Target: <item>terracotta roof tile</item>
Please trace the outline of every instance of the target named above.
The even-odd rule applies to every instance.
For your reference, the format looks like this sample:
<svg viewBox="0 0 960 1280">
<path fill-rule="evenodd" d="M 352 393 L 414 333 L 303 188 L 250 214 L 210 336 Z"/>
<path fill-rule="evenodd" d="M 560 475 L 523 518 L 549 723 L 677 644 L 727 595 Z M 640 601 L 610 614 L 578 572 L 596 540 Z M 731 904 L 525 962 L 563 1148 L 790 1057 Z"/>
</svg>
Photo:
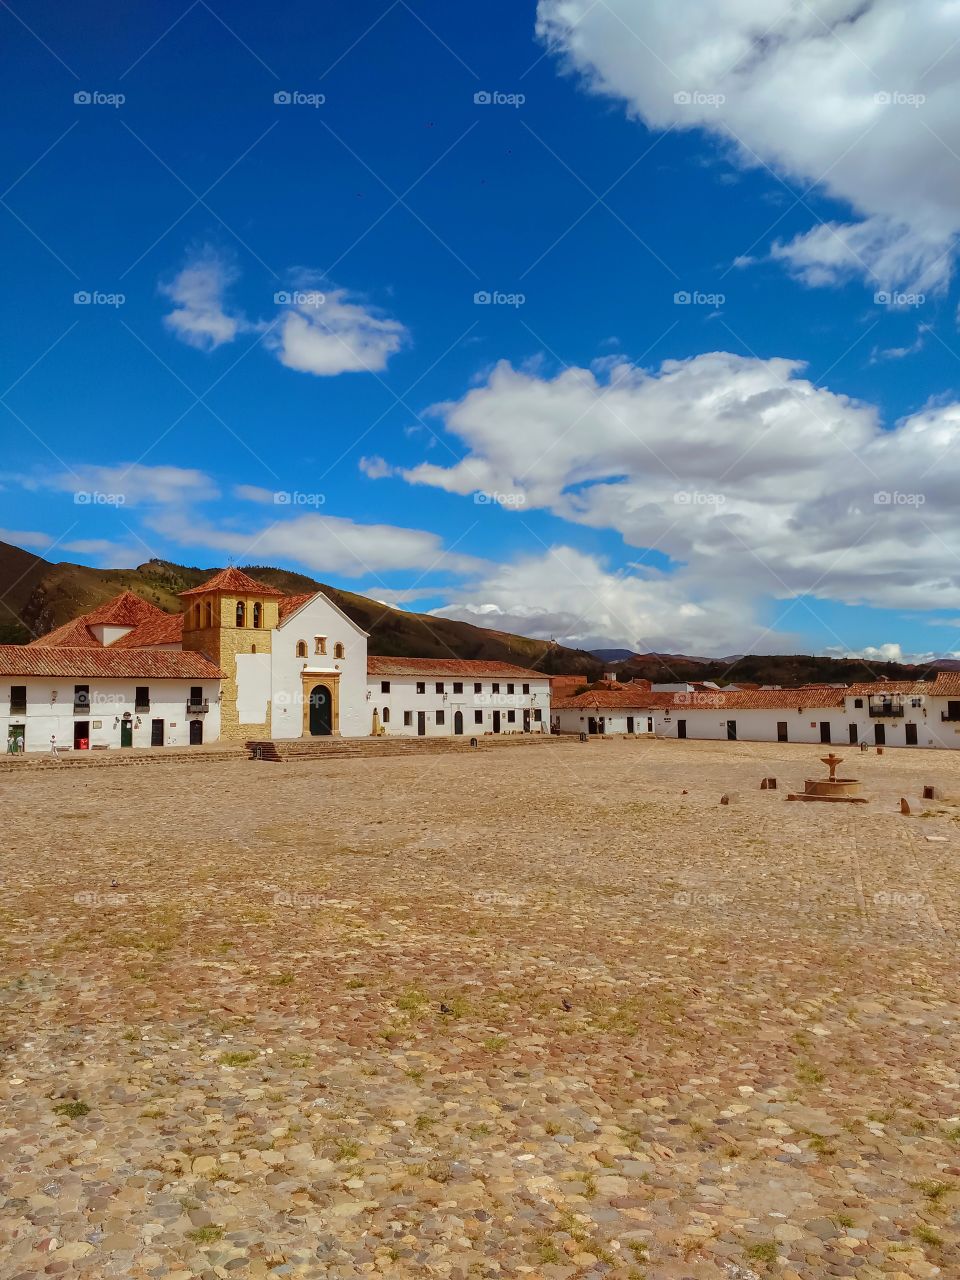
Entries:
<svg viewBox="0 0 960 1280">
<path fill-rule="evenodd" d="M 163 614 L 157 617 L 146 620 L 124 636 L 115 641 L 109 646 L 110 650 L 136 648 L 146 648 L 162 645 L 178 645 L 182 644 L 183 622 L 183 614 Z"/>
<path fill-rule="evenodd" d="M 217 591 L 247 595 L 255 595 L 280 597 L 284 594 L 279 590 L 256 580 L 234 566 L 220 571 L 199 586 L 180 593 L 181 596 L 192 596 Z"/>
<path fill-rule="evenodd" d="M 279 620 L 281 623 L 289 616 L 317 594 L 317 592 L 307 592 L 309 593 L 295 594 L 282 597 L 279 603 Z"/>
<path fill-rule="evenodd" d="M 0 676 L 41 676 L 91 678 L 198 679 L 223 679 L 222 673 L 218 667 L 202 655 L 194 652 L 132 649 L 116 652 L 114 646 L 107 648 L 82 648 L 0 645 Z"/>
<path fill-rule="evenodd" d="M 168 616 L 161 609 L 132 592 L 126 590 L 105 603 L 31 642 L 31 645 L 47 647 L 97 647 L 101 644 L 90 628 L 96 625 L 135 627 L 149 619 Z"/>
<path fill-rule="evenodd" d="M 522 677 L 528 679 L 544 680 L 548 678 L 544 673 L 527 669 L 504 662 L 447 659 L 368 656 L 367 665 L 368 674 L 372 676 L 398 676 L 407 675 L 480 677 L 485 676 Z"/>
</svg>

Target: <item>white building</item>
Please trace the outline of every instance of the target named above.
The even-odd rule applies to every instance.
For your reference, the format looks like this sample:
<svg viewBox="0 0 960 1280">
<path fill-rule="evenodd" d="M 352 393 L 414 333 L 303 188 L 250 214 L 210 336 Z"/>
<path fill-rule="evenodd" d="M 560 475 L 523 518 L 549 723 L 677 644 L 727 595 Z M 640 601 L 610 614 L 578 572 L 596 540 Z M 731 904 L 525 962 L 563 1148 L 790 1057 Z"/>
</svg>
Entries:
<svg viewBox="0 0 960 1280">
<path fill-rule="evenodd" d="M 373 730 L 392 736 L 480 736 L 486 734 L 550 733 L 550 678 L 540 673 L 506 663 L 449 659 L 398 658 L 370 656 L 367 661 L 367 699 L 373 718 Z"/>
<path fill-rule="evenodd" d="M 653 708 L 657 701 L 644 680 L 607 687 L 590 689 L 583 693 L 554 697 L 551 710 L 552 730 L 557 733 L 586 733 L 590 735 L 649 735 L 655 733 L 655 717 Z"/>
</svg>

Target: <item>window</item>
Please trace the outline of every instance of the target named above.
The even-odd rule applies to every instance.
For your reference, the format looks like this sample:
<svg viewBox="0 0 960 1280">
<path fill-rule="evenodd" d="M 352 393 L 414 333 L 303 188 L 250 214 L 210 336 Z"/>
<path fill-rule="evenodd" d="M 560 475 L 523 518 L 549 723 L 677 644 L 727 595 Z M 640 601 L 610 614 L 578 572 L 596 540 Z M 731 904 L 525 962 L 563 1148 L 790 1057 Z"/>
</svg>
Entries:
<svg viewBox="0 0 960 1280">
<path fill-rule="evenodd" d="M 193 686 L 190 690 L 190 694 L 188 704 L 188 711 L 196 711 L 201 709 L 203 705 L 203 690 L 201 686 Z"/>
<path fill-rule="evenodd" d="M 74 700 L 74 712 L 89 712 L 90 708 L 89 685 L 75 685 Z"/>
<path fill-rule="evenodd" d="M 260 602 L 255 602 L 253 606 L 252 616 L 253 620 L 252 624 L 254 628 L 260 628 L 262 625 L 262 606 Z"/>
<path fill-rule="evenodd" d="M 492 684 L 492 693 L 499 694 L 500 690 L 500 685 L 497 681 Z"/>
<path fill-rule="evenodd" d="M 257 651 L 257 647 L 255 643 L 251 645 L 251 653 L 256 655 Z"/>
<path fill-rule="evenodd" d="M 12 686 L 10 693 L 10 715 L 21 715 L 26 714 L 27 706 L 27 691 L 26 686 Z"/>
<path fill-rule="evenodd" d="M 463 682 L 453 682 L 453 694 L 463 694 Z"/>
<path fill-rule="evenodd" d="M 445 722 L 445 712 L 442 710 L 436 710 L 436 725 L 443 725 Z"/>
<path fill-rule="evenodd" d="M 538 722 L 542 722 L 542 710 L 539 708 L 534 708 L 534 720 Z M 648 731 L 653 732 L 653 723 L 651 718 L 648 722 Z"/>
<path fill-rule="evenodd" d="M 507 683 L 507 694 L 510 695 L 514 694 L 515 690 L 515 685 L 512 683 Z"/>
<path fill-rule="evenodd" d="M 334 646 L 334 655 L 335 659 L 343 659 L 345 655 L 344 645 L 338 641 Z"/>
<path fill-rule="evenodd" d="M 516 714 L 515 710 L 507 710 L 507 719 L 508 723 L 514 723 L 516 719 Z"/>
<path fill-rule="evenodd" d="M 910 703 L 911 707 L 916 708 L 922 707 L 923 703 L 923 697 L 912 697 Z"/>
<path fill-rule="evenodd" d="M 326 655 L 326 637 L 322 636 L 315 636 L 315 655 Z"/>
<path fill-rule="evenodd" d="M 245 604 L 243 601 L 238 601 L 236 607 L 236 627 L 245 627 L 246 623 L 245 622 L 246 615 Z"/>
<path fill-rule="evenodd" d="M 407 727 L 412 726 L 412 711 L 405 711 L 403 714 L 403 724 Z"/>
<path fill-rule="evenodd" d="M 475 694 L 482 694 L 482 682 L 475 682 L 473 688 Z"/>
<path fill-rule="evenodd" d="M 136 687 L 135 696 L 135 710 L 138 712 L 150 710 L 150 701 L 149 686 L 143 687 Z"/>
<path fill-rule="evenodd" d="M 297 642 L 296 651 L 296 656 L 299 658 L 306 658 L 308 655 L 307 645 L 305 641 L 302 640 Z"/>
<path fill-rule="evenodd" d="M 390 693 L 391 686 L 389 680 L 382 680 L 381 683 L 381 693 Z"/>
<path fill-rule="evenodd" d="M 435 688 L 435 692 L 439 694 L 443 694 L 445 689 L 444 682 L 440 681 L 436 683 Z"/>
<path fill-rule="evenodd" d="M 854 708 L 863 708 L 863 698 L 854 698 Z"/>
<path fill-rule="evenodd" d="M 425 693 L 425 682 L 416 682 L 416 693 L 421 695 Z"/>
<path fill-rule="evenodd" d="M 474 714 L 474 720 L 475 724 L 479 725 L 483 725 L 483 714 L 484 714 L 482 710 L 477 710 Z"/>
<path fill-rule="evenodd" d="M 528 695 L 530 692 L 530 683 L 523 683 L 522 690 L 523 694 Z"/>
<path fill-rule="evenodd" d="M 386 724 L 390 722 L 390 709 L 387 705 L 383 709 L 381 719 L 383 724 Z"/>
</svg>

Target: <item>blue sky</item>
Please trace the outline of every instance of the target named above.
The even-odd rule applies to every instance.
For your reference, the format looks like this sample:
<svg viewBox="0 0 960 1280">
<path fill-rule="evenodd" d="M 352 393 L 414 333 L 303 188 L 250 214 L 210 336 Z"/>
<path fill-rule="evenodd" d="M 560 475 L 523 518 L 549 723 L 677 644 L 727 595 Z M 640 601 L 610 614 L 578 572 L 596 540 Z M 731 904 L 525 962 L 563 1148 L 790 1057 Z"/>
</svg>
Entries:
<svg viewBox="0 0 960 1280">
<path fill-rule="evenodd" d="M 751 650 L 936 654 L 959 650 L 960 571 L 954 518 L 960 370 L 953 263 L 960 143 L 951 97 L 958 62 L 948 5 L 920 0 L 906 25 L 893 3 L 742 6 L 724 23 L 704 0 L 492 2 L 479 9 L 423 0 L 336 5 L 88 4 L 80 10 L 40 1 L 0 8 L 4 55 L 3 267 L 7 301 L 1 320 L 4 450 L 2 535 L 53 559 L 128 566 L 155 556 L 196 564 L 278 563 L 399 605 L 584 644 L 721 654 Z"/>
</svg>

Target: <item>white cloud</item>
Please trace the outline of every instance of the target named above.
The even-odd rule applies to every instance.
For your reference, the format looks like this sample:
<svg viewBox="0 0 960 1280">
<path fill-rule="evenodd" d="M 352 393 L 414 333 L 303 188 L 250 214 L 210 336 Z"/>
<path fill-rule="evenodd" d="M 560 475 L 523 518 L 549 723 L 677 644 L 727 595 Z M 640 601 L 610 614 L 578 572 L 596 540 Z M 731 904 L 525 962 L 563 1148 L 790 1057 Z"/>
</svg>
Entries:
<svg viewBox="0 0 960 1280">
<path fill-rule="evenodd" d="M 447 468 L 426 462 L 401 473 L 407 481 L 465 495 L 477 489 L 523 497 L 486 517 L 507 520 L 539 507 L 571 522 L 619 532 L 630 546 L 655 549 L 671 560 L 674 597 L 695 602 L 718 596 L 740 603 L 771 596 L 789 600 L 806 596 L 894 608 L 960 608 L 960 555 L 954 497 L 960 484 L 960 404 L 937 404 L 884 431 L 873 408 L 810 383 L 796 361 L 750 359 L 719 351 L 682 361 L 666 361 L 656 373 L 624 363 L 601 374 L 575 367 L 550 378 L 499 364 L 484 384 L 436 410 L 466 447 L 463 459 Z M 786 625 L 800 628 L 809 618 L 800 602 L 787 614 Z M 527 602 L 538 604 L 534 581 Z"/>
<path fill-rule="evenodd" d="M 181 340 L 204 351 L 209 351 L 234 340 L 240 331 L 251 327 L 241 314 L 228 314 L 225 308 L 224 296 L 228 288 L 237 278 L 238 272 L 212 249 L 206 248 L 179 272 L 169 284 L 161 285 L 161 292 L 175 303 L 173 311 L 164 317 L 164 323 Z"/>
<path fill-rule="evenodd" d="M 954 98 L 960 58 L 956 0 L 821 0 L 772 6 L 768 0 L 736 0 L 734 4 L 689 0 L 682 6 L 668 0 L 538 0 L 537 31 L 596 92 L 618 98 L 651 128 L 697 128 L 716 136 L 744 168 L 765 165 L 804 188 L 810 185 L 850 206 L 862 222 L 816 229 L 775 250 L 811 283 L 828 283 L 851 271 L 867 275 L 874 288 L 913 287 L 932 292 L 948 280 L 949 249 L 960 226 L 960 118 Z"/>
<path fill-rule="evenodd" d="M 57 540 L 51 535 L 40 531 L 30 531 L 7 529 L 0 528 L 0 541 L 20 547 L 28 547 L 38 551 L 48 550 Z"/>
<path fill-rule="evenodd" d="M 236 530 L 219 527 L 180 513 L 160 513 L 147 522 L 158 533 L 182 545 L 212 548 L 246 560 L 296 562 L 320 574 L 352 577 L 409 569 L 438 573 L 474 573 L 482 563 L 477 558 L 446 551 L 440 536 L 431 532 L 381 524 L 361 524 L 342 517 L 328 517 L 310 513 L 274 522 L 259 529 Z"/>
<path fill-rule="evenodd" d="M 377 479 L 388 477 L 394 474 L 395 469 L 381 457 L 376 455 L 369 457 L 361 457 L 358 464 L 360 469 L 368 478 Z"/>
<path fill-rule="evenodd" d="M 172 505 L 192 503 L 219 497 L 219 491 L 214 481 L 200 470 L 165 465 L 149 466 L 138 463 L 126 464 L 121 463 L 111 466 L 81 464 L 72 469 L 33 480 L 33 485 L 73 493 L 79 510 L 85 506 L 102 507 L 137 505 Z"/>
<path fill-rule="evenodd" d="M 407 342 L 409 334 L 401 323 L 351 299 L 347 289 L 335 289 L 324 293 L 306 291 L 292 292 L 283 319 L 266 342 L 277 351 L 280 362 L 290 368 L 322 376 L 361 371 L 378 372 L 385 368 L 389 359 Z"/>
</svg>

